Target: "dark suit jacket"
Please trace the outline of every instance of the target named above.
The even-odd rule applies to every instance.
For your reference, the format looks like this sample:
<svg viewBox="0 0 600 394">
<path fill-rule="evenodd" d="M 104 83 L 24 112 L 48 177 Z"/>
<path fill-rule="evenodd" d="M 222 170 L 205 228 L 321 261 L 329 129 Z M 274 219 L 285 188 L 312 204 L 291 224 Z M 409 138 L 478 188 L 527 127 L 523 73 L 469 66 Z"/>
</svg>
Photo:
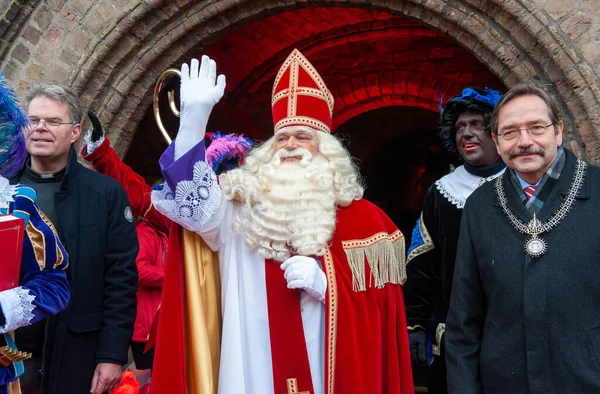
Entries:
<svg viewBox="0 0 600 394">
<path fill-rule="evenodd" d="M 572 209 L 558 226 L 542 236 L 548 244 L 548 251 L 542 256 L 534 260 L 523 251 L 527 236 L 517 231 L 509 221 L 496 199 L 493 183 L 482 186 L 468 198 L 463 214 L 451 300 L 445 335 L 448 385 L 450 393 L 468 394 L 473 393 L 600 393 L 600 243 L 598 239 L 600 232 L 600 169 L 589 165 L 583 185 Z M 558 209 L 569 189 L 576 165 L 576 157 L 567 151 L 566 164 L 538 217 L 543 223 Z M 507 172 L 502 178 L 510 210 L 526 223 L 532 218 L 511 183 Z"/>
<path fill-rule="evenodd" d="M 109 362 L 124 365 L 128 359 L 128 347 L 132 337 L 136 310 L 137 272 L 135 260 L 138 250 L 137 237 L 127 196 L 123 188 L 117 181 L 88 169 L 78 163 L 75 150 L 71 148 L 65 175 L 60 190 L 55 196 L 55 207 L 60 220 L 59 235 L 70 257 L 69 278 L 71 289 L 71 300 L 66 310 L 57 316 L 50 319 L 47 324 L 44 372 L 48 385 L 47 392 L 63 394 L 89 392 L 92 376 L 97 362 Z"/>
</svg>

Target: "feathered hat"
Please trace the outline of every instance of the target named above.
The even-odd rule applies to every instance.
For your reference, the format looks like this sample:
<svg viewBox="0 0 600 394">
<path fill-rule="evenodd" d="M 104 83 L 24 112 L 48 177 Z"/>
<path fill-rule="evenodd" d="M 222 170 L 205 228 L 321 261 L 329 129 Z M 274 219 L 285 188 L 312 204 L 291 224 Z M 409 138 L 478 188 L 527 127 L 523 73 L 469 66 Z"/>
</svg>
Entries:
<svg viewBox="0 0 600 394">
<path fill-rule="evenodd" d="M 314 67 L 302 54 L 299 50 L 294 49 L 284 62 L 276 76 L 272 93 L 272 111 L 275 133 L 283 127 L 295 125 L 305 125 L 327 133 L 331 133 L 332 118 L 334 99 L 321 77 Z"/>
<path fill-rule="evenodd" d="M 488 88 L 469 87 L 462 90 L 460 95 L 455 96 L 449 99 L 441 112 L 440 118 L 441 122 L 440 135 L 447 150 L 454 153 L 458 153 L 455 140 L 456 130 L 455 124 L 461 113 L 468 111 L 478 111 L 483 113 L 487 123 L 489 122 L 489 118 L 495 106 L 503 94 L 496 90 Z M 485 125 L 489 128 L 489 123 Z"/>
<path fill-rule="evenodd" d="M 16 175 L 22 167 L 27 157 L 24 133 L 28 120 L 24 113 L 19 107 L 14 91 L 7 86 L 2 73 L 0 73 L 0 175 L 9 179 Z"/>
</svg>

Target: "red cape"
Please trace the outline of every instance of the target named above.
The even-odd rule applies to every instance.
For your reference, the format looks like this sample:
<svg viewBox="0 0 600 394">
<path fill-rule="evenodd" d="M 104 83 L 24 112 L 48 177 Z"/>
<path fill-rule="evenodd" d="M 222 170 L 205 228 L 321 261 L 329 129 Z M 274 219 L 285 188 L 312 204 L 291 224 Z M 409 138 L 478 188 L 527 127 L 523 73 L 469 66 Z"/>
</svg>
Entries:
<svg viewBox="0 0 600 394">
<path fill-rule="evenodd" d="M 405 279 L 404 262 L 404 240 L 394 223 L 375 205 L 365 200 L 361 200 L 338 210 L 336 230 L 332 239 L 329 253 L 324 257 L 324 267 L 328 278 L 326 322 L 326 393 L 353 394 L 363 394 L 414 393 L 403 293 L 400 284 L 386 283 L 378 289 L 370 268 L 371 264 L 379 269 L 380 276 L 385 269 L 384 265 L 364 258 L 366 290 L 358 291 L 354 288 L 356 277 L 353 273 L 348 260 L 350 248 L 366 250 L 387 241 L 386 235 L 396 247 L 396 261 L 399 277 L 392 281 L 401 283 Z"/>
<path fill-rule="evenodd" d="M 151 383 L 151 393 L 162 394 L 162 393 L 177 394 L 187 393 L 187 383 L 185 349 L 184 291 L 183 268 L 183 258 L 181 248 L 181 227 L 173 222 L 171 229 L 166 263 L 161 306 L 155 320 L 156 334 L 151 333 L 147 344 L 156 343 L 152 378 Z"/>
</svg>

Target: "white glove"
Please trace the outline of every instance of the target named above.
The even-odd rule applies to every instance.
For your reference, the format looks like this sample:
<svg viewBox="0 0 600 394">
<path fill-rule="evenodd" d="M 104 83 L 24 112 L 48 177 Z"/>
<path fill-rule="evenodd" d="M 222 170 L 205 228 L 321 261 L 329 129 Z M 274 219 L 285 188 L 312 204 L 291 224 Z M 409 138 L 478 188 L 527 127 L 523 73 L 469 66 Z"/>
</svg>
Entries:
<svg viewBox="0 0 600 394">
<path fill-rule="evenodd" d="M 312 297 L 320 301 L 324 302 L 325 298 L 325 294 L 327 287 L 327 279 L 325 274 L 315 259 L 304 256 L 293 256 L 285 261 L 280 267 L 284 271 L 284 276 L 287 281 L 289 289 L 301 289 L 305 291 Z"/>
<path fill-rule="evenodd" d="M 174 154 L 176 161 L 190 149 L 204 139 L 206 128 L 210 114 L 215 104 L 223 97 L 226 84 L 225 75 L 219 75 L 217 79 L 215 61 L 204 55 L 199 69 L 199 63 L 197 59 L 192 59 L 189 67 L 185 62 L 181 68 L 181 85 L 180 124 L 178 133 L 175 141 Z"/>
</svg>

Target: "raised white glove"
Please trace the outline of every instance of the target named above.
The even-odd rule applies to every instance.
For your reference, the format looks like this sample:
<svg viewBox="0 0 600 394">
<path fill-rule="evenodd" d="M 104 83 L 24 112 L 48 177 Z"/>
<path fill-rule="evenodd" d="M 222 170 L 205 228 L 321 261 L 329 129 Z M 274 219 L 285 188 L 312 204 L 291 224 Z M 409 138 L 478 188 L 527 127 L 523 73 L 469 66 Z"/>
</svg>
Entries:
<svg viewBox="0 0 600 394">
<path fill-rule="evenodd" d="M 191 148 L 204 139 L 206 128 L 210 114 L 215 104 L 223 97 L 226 84 L 225 76 L 220 74 L 217 78 L 215 61 L 204 55 L 200 65 L 197 59 L 192 59 L 189 67 L 185 62 L 181 68 L 181 85 L 180 124 L 178 133 L 175 140 L 174 155 L 175 161 L 185 154 Z"/>
<path fill-rule="evenodd" d="M 325 274 L 315 259 L 304 256 L 293 256 L 285 261 L 280 267 L 284 271 L 284 276 L 287 281 L 289 289 L 301 289 L 305 291 L 312 297 L 320 301 L 324 302 L 325 298 L 325 294 L 327 287 L 327 279 Z"/>
</svg>

